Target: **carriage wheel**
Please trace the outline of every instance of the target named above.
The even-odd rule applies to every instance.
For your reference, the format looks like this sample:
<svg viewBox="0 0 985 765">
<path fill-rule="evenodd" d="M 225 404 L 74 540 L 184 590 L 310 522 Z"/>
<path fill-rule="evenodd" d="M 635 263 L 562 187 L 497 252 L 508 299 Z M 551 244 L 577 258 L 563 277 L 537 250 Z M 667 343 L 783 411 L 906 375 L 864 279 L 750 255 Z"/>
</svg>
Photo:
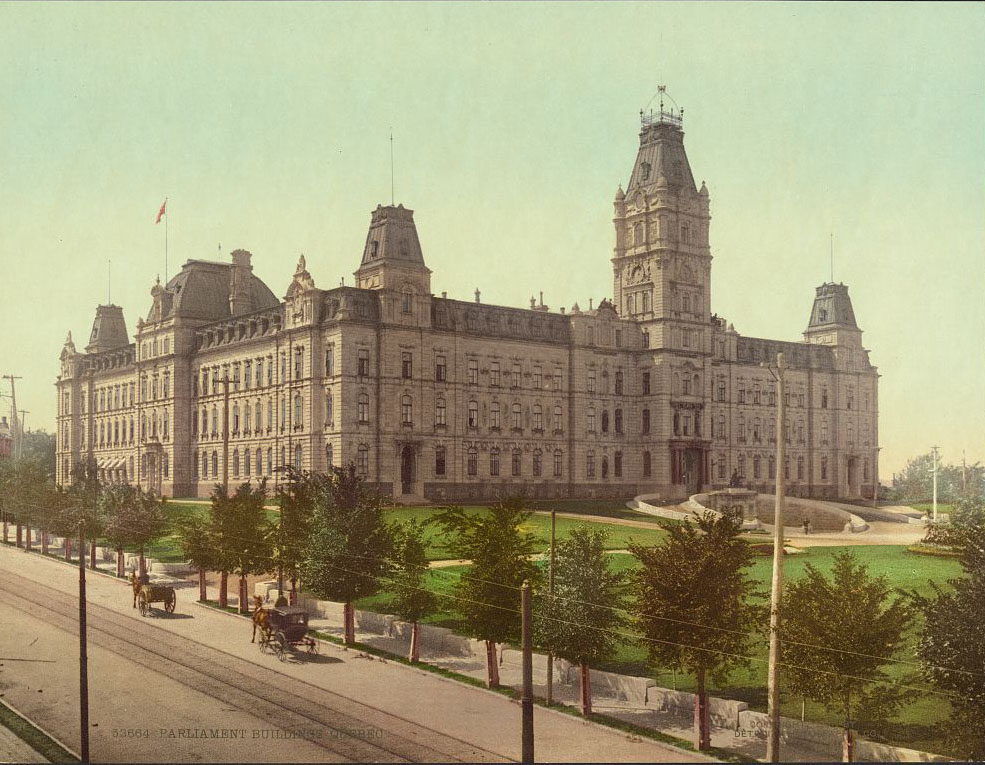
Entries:
<svg viewBox="0 0 985 765">
<path fill-rule="evenodd" d="M 147 596 L 142 592 L 139 597 L 139 610 L 142 617 L 146 617 L 148 615 L 150 608 L 150 604 L 148 603 Z"/>
<path fill-rule="evenodd" d="M 261 633 L 261 637 L 259 643 L 259 648 L 260 652 L 265 654 L 270 652 L 273 650 L 270 642 L 269 637 Z"/>
<path fill-rule="evenodd" d="M 286 637 L 283 632 L 278 632 L 275 639 L 274 650 L 279 660 L 283 661 L 287 661 L 289 648 Z"/>
<path fill-rule="evenodd" d="M 167 613 L 174 613 L 176 605 L 176 595 L 173 590 L 169 592 L 168 596 L 165 601 L 165 609 Z"/>
</svg>

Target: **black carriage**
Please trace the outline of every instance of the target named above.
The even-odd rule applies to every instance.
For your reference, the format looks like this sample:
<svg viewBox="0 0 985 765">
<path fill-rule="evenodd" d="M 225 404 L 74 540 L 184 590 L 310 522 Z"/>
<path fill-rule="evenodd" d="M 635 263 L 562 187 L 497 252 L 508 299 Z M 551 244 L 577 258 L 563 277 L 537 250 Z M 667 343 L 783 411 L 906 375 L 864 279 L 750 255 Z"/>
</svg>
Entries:
<svg viewBox="0 0 985 765">
<path fill-rule="evenodd" d="M 300 647 L 308 657 L 318 654 L 318 645 L 316 640 L 308 636 L 308 613 L 304 608 L 293 606 L 267 608 L 267 623 L 259 642 L 260 651 L 264 653 L 275 653 L 281 661 L 286 661 L 289 655 Z"/>
</svg>

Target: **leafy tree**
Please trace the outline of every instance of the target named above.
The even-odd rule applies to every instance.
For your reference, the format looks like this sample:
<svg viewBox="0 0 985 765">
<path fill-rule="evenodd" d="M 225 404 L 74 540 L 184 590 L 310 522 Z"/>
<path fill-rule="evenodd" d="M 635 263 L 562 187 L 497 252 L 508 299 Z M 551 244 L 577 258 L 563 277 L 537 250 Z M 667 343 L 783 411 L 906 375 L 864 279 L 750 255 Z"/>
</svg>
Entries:
<svg viewBox="0 0 985 765">
<path fill-rule="evenodd" d="M 952 713 L 944 724 L 945 735 L 950 745 L 964 758 L 976 761 L 985 760 L 985 636 L 982 629 L 982 615 L 985 611 L 985 524 L 979 514 L 979 522 L 968 525 L 958 544 L 964 576 L 949 581 L 952 590 L 945 592 L 931 582 L 935 592 L 932 598 L 914 597 L 925 618 L 924 628 L 918 645 L 918 654 L 924 663 L 924 675 L 943 691 L 951 695 Z"/>
<path fill-rule="evenodd" d="M 985 500 L 979 497 L 961 497 L 956 503 L 946 522 L 931 525 L 928 529 L 924 539 L 924 543 L 957 553 L 962 553 L 976 534 L 977 530 L 985 526 Z"/>
<path fill-rule="evenodd" d="M 344 631 L 346 644 L 355 643 L 355 632 L 353 600 L 378 592 L 381 578 L 388 573 L 389 565 L 387 560 L 392 548 L 391 532 L 385 521 L 380 497 L 367 491 L 353 464 L 335 471 L 330 475 L 313 474 L 309 477 L 313 508 L 309 541 L 299 570 L 307 588 L 318 597 L 344 602 Z"/>
<path fill-rule="evenodd" d="M 643 566 L 635 572 L 635 601 L 632 608 L 644 637 L 648 640 L 647 649 L 652 664 L 695 674 L 697 687 L 695 722 L 699 750 L 710 747 L 710 717 L 706 678 L 722 683 L 733 668 L 749 663 L 742 656 L 746 652 L 750 631 L 756 627 L 765 611 L 748 601 L 753 585 L 746 572 L 753 556 L 748 544 L 740 538 L 741 518 L 735 513 L 714 514 L 706 513 L 693 522 L 661 524 L 668 538 L 653 546 L 629 545 Z"/>
<path fill-rule="evenodd" d="M 397 526 L 393 531 L 394 537 L 391 578 L 394 595 L 392 606 L 394 613 L 412 624 L 409 658 L 411 663 L 417 663 L 419 654 L 419 620 L 437 609 L 437 600 L 434 594 L 426 588 L 429 565 L 426 553 L 427 541 L 423 524 L 414 519 Z"/>
<path fill-rule="evenodd" d="M 6 517 L 16 522 L 16 545 L 21 546 L 24 542 L 24 527 L 27 528 L 26 548 L 30 549 L 32 544 L 31 528 L 36 525 L 46 529 L 52 511 L 49 507 L 49 496 L 55 489 L 43 461 L 33 457 L 23 457 L 15 460 L 4 460 L 5 465 L 4 506 Z"/>
<path fill-rule="evenodd" d="M 53 481 L 55 476 L 56 462 L 56 438 L 54 434 L 49 433 L 43 430 L 28 430 L 23 434 L 22 445 L 22 458 L 38 461 L 42 466 L 48 480 Z"/>
<path fill-rule="evenodd" d="M 884 669 L 903 647 L 907 629 L 912 621 L 912 608 L 903 597 L 891 598 L 891 590 L 883 576 L 873 577 L 851 552 L 836 554 L 830 578 L 808 563 L 804 577 L 789 584 L 784 592 L 781 624 L 782 668 L 791 688 L 800 694 L 819 702 L 832 712 L 844 716 L 843 760 L 853 761 L 853 723 L 876 723 L 892 716 L 909 696 L 890 681 Z"/>
<path fill-rule="evenodd" d="M 470 513 L 459 507 L 449 507 L 436 516 L 435 520 L 448 536 L 447 548 L 454 557 L 472 560 L 470 574 L 462 576 L 455 586 L 455 596 L 466 627 L 475 638 L 486 641 L 488 686 L 499 687 L 498 663 L 496 659 L 496 643 L 518 639 L 521 625 L 521 587 L 524 579 L 535 585 L 541 580 L 541 572 L 531 559 L 536 550 L 536 538 L 520 529 L 530 516 L 520 498 L 507 498 L 492 506 L 487 513 Z"/>
<path fill-rule="evenodd" d="M 206 572 L 219 569 L 219 559 L 216 542 L 213 537 L 210 518 L 196 517 L 182 523 L 179 529 L 179 541 L 183 554 L 198 570 L 199 574 L 200 601 L 205 602 L 207 598 L 205 578 Z"/>
<path fill-rule="evenodd" d="M 985 488 L 985 467 L 979 461 L 969 465 L 945 464 L 939 459 L 938 470 L 938 501 L 951 502 L 962 497 L 981 497 Z M 915 503 L 931 501 L 933 494 L 933 454 L 929 452 L 911 459 L 900 473 L 894 478 L 893 497 L 899 501 Z"/>
<path fill-rule="evenodd" d="M 273 548 L 269 538 L 270 530 L 264 507 L 266 500 L 266 481 L 262 481 L 255 488 L 249 483 L 242 483 L 232 495 L 227 497 L 221 486 L 217 486 L 212 498 L 211 515 L 211 535 L 217 545 L 217 556 L 225 585 L 228 573 L 235 573 L 239 578 L 239 600 L 241 613 L 248 613 L 246 576 L 267 571 L 271 568 Z M 222 591 L 220 595 L 221 605 L 224 599 Z"/>
<path fill-rule="evenodd" d="M 610 570 L 605 549 L 606 534 L 605 530 L 593 530 L 588 525 L 573 528 L 568 538 L 557 543 L 555 555 L 555 588 L 553 596 L 543 591 L 534 602 L 534 630 L 537 642 L 547 647 L 556 655 L 580 666 L 581 696 L 583 715 L 591 715 L 590 666 L 609 657 L 618 641 L 614 631 L 625 622 L 615 610 L 620 600 L 618 591 L 624 580 L 623 575 Z"/>
<path fill-rule="evenodd" d="M 168 528 L 168 523 L 164 508 L 165 500 L 151 492 L 145 491 L 138 487 L 122 486 L 113 486 L 106 490 L 100 504 L 106 514 L 103 535 L 116 546 L 119 555 L 124 547 L 136 549 L 139 555 L 139 571 L 142 575 L 146 571 L 145 552 L 146 547 L 165 534 Z M 120 572 L 118 558 L 118 574 Z"/>
<path fill-rule="evenodd" d="M 279 595 L 283 595 L 283 581 L 285 576 L 291 580 L 291 603 L 296 601 L 297 582 L 305 555 L 306 541 L 310 533 L 315 497 L 319 483 L 310 473 L 298 470 L 291 466 L 283 468 L 288 480 L 279 486 L 277 494 L 279 501 L 279 520 L 272 530 L 271 539 L 276 555 L 278 567 L 278 583 Z M 330 472 L 336 469 L 331 467 Z"/>
</svg>

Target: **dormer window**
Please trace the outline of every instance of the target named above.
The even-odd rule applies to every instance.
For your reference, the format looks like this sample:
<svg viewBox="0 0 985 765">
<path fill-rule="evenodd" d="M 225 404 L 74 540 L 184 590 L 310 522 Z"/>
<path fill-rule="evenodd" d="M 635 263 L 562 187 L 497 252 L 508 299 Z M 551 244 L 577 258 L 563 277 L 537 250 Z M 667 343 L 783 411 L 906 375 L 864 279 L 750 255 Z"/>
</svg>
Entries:
<svg viewBox="0 0 985 765">
<path fill-rule="evenodd" d="M 648 179 L 650 175 L 651 169 L 651 165 L 647 162 L 643 162 L 640 169 L 641 177 L 644 180 Z"/>
<path fill-rule="evenodd" d="M 372 241 L 370 246 L 371 248 L 370 256 L 374 259 L 378 257 L 378 241 Z"/>
<path fill-rule="evenodd" d="M 827 321 L 827 309 L 821 308 L 818 315 L 819 322 L 823 323 Z"/>
</svg>

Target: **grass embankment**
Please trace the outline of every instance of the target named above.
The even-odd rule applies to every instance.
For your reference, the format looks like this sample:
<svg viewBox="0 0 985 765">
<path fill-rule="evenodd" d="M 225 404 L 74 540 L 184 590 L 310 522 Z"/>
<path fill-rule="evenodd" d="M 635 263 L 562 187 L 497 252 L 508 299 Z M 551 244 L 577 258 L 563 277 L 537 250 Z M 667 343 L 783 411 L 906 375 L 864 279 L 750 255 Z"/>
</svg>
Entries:
<svg viewBox="0 0 985 765">
<path fill-rule="evenodd" d="M 928 595 L 932 592 L 931 580 L 941 586 L 962 572 L 957 560 L 912 554 L 903 546 L 854 546 L 845 548 L 817 547 L 785 558 L 784 576 L 787 583 L 803 576 L 808 563 L 829 574 L 836 553 L 849 549 L 867 566 L 872 575 L 885 575 L 891 588 Z M 919 749 L 941 752 L 944 746 L 939 733 L 939 725 L 951 712 L 945 697 L 925 692 L 905 706 L 895 720 L 887 725 L 864 731 L 865 736 Z M 749 665 L 736 670 L 722 687 L 710 687 L 713 695 L 746 701 L 754 709 L 765 711 L 768 642 L 765 636 L 752 638 L 748 651 Z M 694 678 L 688 675 L 654 671 L 648 667 L 645 647 L 642 643 L 629 641 L 620 645 L 610 660 L 597 668 L 621 673 L 653 677 L 659 685 L 690 692 L 695 689 Z M 913 676 L 917 668 L 913 651 L 919 631 L 917 624 L 909 638 L 909 646 L 900 657 L 913 664 L 893 663 L 887 671 L 894 682 L 922 686 L 926 684 Z M 442 596 L 453 596 L 455 580 L 470 570 L 469 565 L 430 570 L 425 586 Z M 466 626 L 454 606 L 455 601 L 449 597 L 442 601 L 442 610 L 422 621 L 466 633 Z M 754 558 L 750 573 L 762 598 L 767 598 L 772 570 L 771 557 Z M 358 609 L 387 612 L 393 594 L 382 592 L 356 602 Z M 806 719 L 838 726 L 841 720 L 812 701 L 806 704 Z M 619 553 L 610 555 L 612 569 L 631 572 L 640 565 L 634 556 Z M 801 699 L 788 693 L 781 698 L 781 714 L 797 719 L 801 713 Z"/>
<path fill-rule="evenodd" d="M 927 515 L 932 517 L 933 511 L 933 503 L 916 503 L 908 505 L 908 506 Z M 954 510 L 954 505 L 939 502 L 937 506 L 938 514 L 949 514 Z"/>
</svg>

